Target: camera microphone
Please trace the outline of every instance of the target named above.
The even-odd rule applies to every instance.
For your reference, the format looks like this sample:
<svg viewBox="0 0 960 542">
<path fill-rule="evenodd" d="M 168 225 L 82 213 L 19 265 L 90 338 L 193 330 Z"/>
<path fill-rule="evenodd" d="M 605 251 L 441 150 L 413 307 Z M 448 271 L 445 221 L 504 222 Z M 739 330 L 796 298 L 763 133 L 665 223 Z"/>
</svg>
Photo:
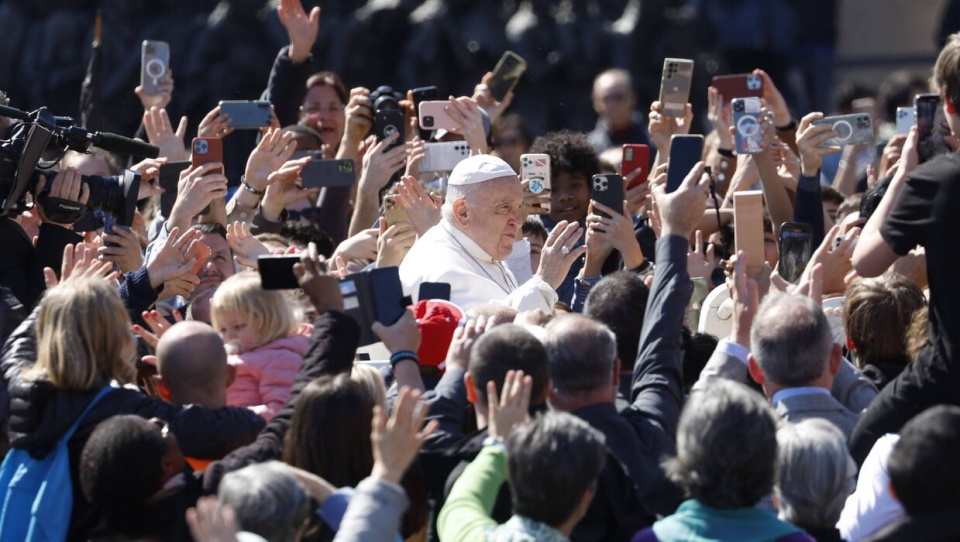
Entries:
<svg viewBox="0 0 960 542">
<path fill-rule="evenodd" d="M 29 114 L 18 109 L 6 106 L 0 105 L 0 117 L 12 118 L 23 121 L 31 121 Z"/>
<path fill-rule="evenodd" d="M 160 150 L 156 145 L 150 144 L 121 136 L 116 134 L 105 132 L 95 132 L 90 134 L 91 143 L 95 146 L 107 151 L 119 154 L 131 155 L 143 158 L 158 158 Z"/>
</svg>

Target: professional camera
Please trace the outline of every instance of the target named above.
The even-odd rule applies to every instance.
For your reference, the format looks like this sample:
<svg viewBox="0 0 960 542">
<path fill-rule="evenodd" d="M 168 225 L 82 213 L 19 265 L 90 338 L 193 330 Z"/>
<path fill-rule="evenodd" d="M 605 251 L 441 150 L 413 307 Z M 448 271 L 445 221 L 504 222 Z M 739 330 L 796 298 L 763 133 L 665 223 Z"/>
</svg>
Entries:
<svg viewBox="0 0 960 542">
<path fill-rule="evenodd" d="M 405 97 L 402 94 L 394 90 L 392 87 L 384 85 L 379 87 L 372 92 L 369 97 L 374 106 L 374 112 L 389 111 L 400 111 L 401 109 L 399 102 Z"/>
<path fill-rule="evenodd" d="M 113 134 L 88 131 L 76 125 L 72 118 L 55 116 L 44 107 L 28 114 L 12 107 L 0 106 L 0 116 L 23 121 L 13 125 L 8 131 L 8 139 L 0 141 L 0 217 L 14 217 L 28 209 L 24 196 L 27 191 L 34 193 L 35 201 L 42 206 L 47 216 L 54 222 L 75 223 L 87 210 L 84 206 L 71 201 L 49 197 L 49 188 L 56 173 L 54 168 L 67 150 L 85 153 L 92 146 L 113 152 L 140 157 L 155 158 L 159 153 L 158 147 Z M 82 176 L 82 180 L 89 188 L 87 207 L 101 210 L 114 217 L 117 224 L 130 226 L 134 216 L 141 176 L 129 169 L 119 176 Z M 47 188 L 43 193 L 35 194 L 37 181 L 42 173 L 48 180 Z M 52 153 L 46 161 L 43 153 Z"/>
</svg>

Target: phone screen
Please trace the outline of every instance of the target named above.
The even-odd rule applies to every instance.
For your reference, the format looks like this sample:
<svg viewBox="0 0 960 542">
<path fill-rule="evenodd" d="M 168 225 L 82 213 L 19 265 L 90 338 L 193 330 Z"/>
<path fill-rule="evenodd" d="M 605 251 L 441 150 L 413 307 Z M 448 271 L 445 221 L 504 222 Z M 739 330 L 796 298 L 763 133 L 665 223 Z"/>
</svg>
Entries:
<svg viewBox="0 0 960 542">
<path fill-rule="evenodd" d="M 703 137 L 698 135 L 674 135 L 671 140 L 667 182 L 666 189 L 668 193 L 676 190 L 696 164 L 701 158 L 703 146 Z"/>
<path fill-rule="evenodd" d="M 810 226 L 802 227 L 785 225 L 780 230 L 778 272 L 786 281 L 794 283 L 798 281 L 810 259 L 812 254 L 812 235 Z"/>
<path fill-rule="evenodd" d="M 916 106 L 916 121 L 919 139 L 918 149 L 919 159 L 921 163 L 929 160 L 938 155 L 948 153 L 949 149 L 943 141 L 945 135 L 950 134 L 939 96 L 934 94 L 926 95 L 918 95 L 915 102 Z"/>
</svg>

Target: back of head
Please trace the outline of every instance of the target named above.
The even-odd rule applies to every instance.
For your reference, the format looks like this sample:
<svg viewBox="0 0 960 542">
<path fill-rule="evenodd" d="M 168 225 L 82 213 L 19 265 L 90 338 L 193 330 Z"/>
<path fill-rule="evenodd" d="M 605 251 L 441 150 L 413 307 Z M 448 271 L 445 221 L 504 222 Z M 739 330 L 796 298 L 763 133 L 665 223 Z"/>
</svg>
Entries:
<svg viewBox="0 0 960 542">
<path fill-rule="evenodd" d="M 83 493 L 87 500 L 102 509 L 110 529 L 125 533 L 135 533 L 144 516 L 144 508 L 148 499 L 163 486 L 161 463 L 166 446 L 159 428 L 139 416 L 127 415 L 112 417 L 100 423 L 86 442 L 80 460 L 80 481 Z"/>
<path fill-rule="evenodd" d="M 290 241 L 302 250 L 306 250 L 310 242 L 316 243 L 318 253 L 327 258 L 331 256 L 335 248 L 331 236 L 315 223 L 289 220 L 283 223 L 280 232 L 282 236 Z"/>
<path fill-rule="evenodd" d="M 211 314 L 213 327 L 218 330 L 218 316 L 227 312 L 249 315 L 251 323 L 257 331 L 262 345 L 290 335 L 297 327 L 293 308 L 280 290 L 263 290 L 258 272 L 246 271 L 234 275 L 228 278 L 218 287 L 211 300 Z"/>
<path fill-rule="evenodd" d="M 511 370 L 521 370 L 533 379 L 533 386 L 530 403 L 536 404 L 544 395 L 549 378 L 549 371 L 547 357 L 543 344 L 528 331 L 519 325 L 508 324 L 496 327 L 480 336 L 472 348 L 470 355 L 469 371 L 472 375 L 478 400 L 482 404 L 486 405 L 486 384 L 491 381 L 496 383 L 497 389 L 501 389 L 507 372 Z"/>
<path fill-rule="evenodd" d="M 603 278 L 591 290 L 586 299 L 583 310 L 583 314 L 606 325 L 617 337 L 617 354 L 621 361 L 623 370 L 632 370 L 637 357 L 639 341 L 642 329 L 649 291 L 641 278 L 634 273 L 626 271 L 619 271 Z"/>
<path fill-rule="evenodd" d="M 520 426 L 512 433 L 507 442 L 509 482 L 513 498 L 514 513 L 556 528 L 566 522 L 574 512 L 585 492 L 594 488 L 606 457 L 605 439 L 602 434 L 577 417 L 565 413 L 547 412 L 528 423 Z"/>
<path fill-rule="evenodd" d="M 264 463 L 254 464 L 225 475 L 219 487 L 218 498 L 220 506 L 231 506 L 235 512 L 237 521 L 242 530 L 258 534 L 270 542 L 286 542 L 295 539 L 296 534 L 310 513 L 311 503 L 307 495 L 288 466 L 278 461 L 271 461 Z"/>
<path fill-rule="evenodd" d="M 934 67 L 934 78 L 937 88 L 956 106 L 960 106 L 960 33 L 954 33 L 947 38 L 946 42 L 938 57 Z"/>
<path fill-rule="evenodd" d="M 857 360 L 859 365 L 887 363 L 906 365 L 910 360 L 907 352 L 906 333 L 916 313 L 926 305 L 925 297 L 919 287 L 900 276 L 883 276 L 874 278 L 858 280 L 847 289 L 843 309 L 843 324 L 848 337 L 853 343 L 857 352 Z"/>
<path fill-rule="evenodd" d="M 615 360 L 617 356 L 616 347 L 616 338 L 611 330 L 602 324 L 582 315 L 572 314 L 555 318 L 547 325 L 544 345 L 549 363 L 551 383 L 554 389 L 561 394 L 575 394 L 589 392 L 612 386 L 614 379 Z"/>
<path fill-rule="evenodd" d="M 162 335 L 156 347 L 157 369 L 171 395 L 171 402 L 181 405 L 198 404 L 212 408 L 224 407 L 225 393 L 227 385 L 227 357 L 222 340 L 212 327 L 204 323 L 196 321 L 184 321 L 174 325 Z"/>
<path fill-rule="evenodd" d="M 665 462 L 664 467 L 670 476 L 689 496 L 710 507 L 725 509 L 733 509 L 753 506 L 773 489 L 777 451 L 776 435 L 777 419 L 769 404 L 758 394 L 741 384 L 726 380 L 717 380 L 706 389 L 691 396 L 682 412 L 677 431 L 677 456 Z"/>
<path fill-rule="evenodd" d="M 894 447 L 887 465 L 894 494 L 910 515 L 915 515 L 960 508 L 960 464 L 956 461 L 960 454 L 960 407 L 951 405 L 939 405 L 919 414 L 907 423 L 900 432 L 900 438 Z"/>
<path fill-rule="evenodd" d="M 820 377 L 828 367 L 829 358 L 834 342 L 829 323 L 821 308 L 807 296 L 775 294 L 766 297 L 760 306 L 751 329 L 751 340 L 752 352 L 766 379 L 773 383 L 787 387 L 802 386 Z"/>
<path fill-rule="evenodd" d="M 808 527 L 829 528 L 837 524 L 847 498 L 853 491 L 856 485 L 856 465 L 849 453 L 843 433 L 834 425 L 823 419 L 812 418 L 795 424 L 785 423 L 777 432 L 778 453 L 776 494 L 779 500 L 780 516 L 787 522 Z"/>
<path fill-rule="evenodd" d="M 90 390 L 100 388 L 115 379 L 121 382 L 131 381 L 135 373 L 132 357 L 135 352 L 127 311 L 115 287 L 104 280 L 92 278 L 75 278 L 46 291 L 40 305 L 36 325 L 37 351 L 37 364 L 30 373 L 33 378 L 46 379 L 59 389 Z"/>
<path fill-rule="evenodd" d="M 340 375 L 336 377 L 321 377 L 308 384 L 297 398 L 291 424 L 284 441 L 283 452 L 283 462 L 319 475 L 337 487 L 354 486 L 369 474 L 373 466 L 373 453 L 370 438 L 373 408 L 376 402 L 364 385 L 351 379 L 349 375 Z"/>
<path fill-rule="evenodd" d="M 588 179 L 599 172 L 600 168 L 598 155 L 584 134 L 567 130 L 562 130 L 546 134 L 537 138 L 531 147 L 530 152 L 548 154 L 551 161 L 551 176 L 556 177 L 559 173 L 578 174 Z"/>
</svg>

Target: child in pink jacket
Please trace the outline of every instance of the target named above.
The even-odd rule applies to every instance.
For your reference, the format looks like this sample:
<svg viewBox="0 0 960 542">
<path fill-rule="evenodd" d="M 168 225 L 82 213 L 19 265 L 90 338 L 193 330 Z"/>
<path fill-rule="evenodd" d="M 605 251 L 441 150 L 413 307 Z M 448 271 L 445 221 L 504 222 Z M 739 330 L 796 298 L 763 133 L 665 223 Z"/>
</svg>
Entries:
<svg viewBox="0 0 960 542">
<path fill-rule="evenodd" d="M 228 362 L 236 367 L 236 378 L 227 391 L 228 406 L 241 406 L 250 408 L 268 420 L 277 414 L 290 394 L 292 385 L 297 375 L 310 340 L 310 326 L 300 326 L 296 321 L 292 307 L 280 291 L 261 289 L 259 273 L 254 272 L 241 272 L 227 279 L 219 286 L 211 300 L 211 314 L 213 326 L 223 339 L 229 355 Z"/>
</svg>

